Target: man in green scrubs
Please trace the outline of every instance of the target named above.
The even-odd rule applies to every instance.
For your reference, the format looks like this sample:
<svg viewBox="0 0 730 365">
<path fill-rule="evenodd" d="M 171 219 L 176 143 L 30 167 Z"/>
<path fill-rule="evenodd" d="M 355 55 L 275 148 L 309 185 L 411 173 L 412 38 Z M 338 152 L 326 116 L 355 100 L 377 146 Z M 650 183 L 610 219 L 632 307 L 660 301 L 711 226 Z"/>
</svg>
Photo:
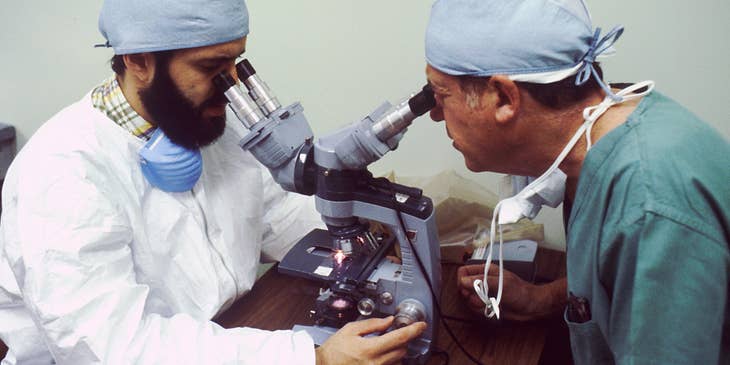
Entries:
<svg viewBox="0 0 730 365">
<path fill-rule="evenodd" d="M 501 202 L 494 219 L 503 225 L 525 217 L 534 217 L 542 204 L 554 206 L 564 201 L 566 224 L 568 278 L 542 285 L 526 283 L 510 272 L 499 275 L 498 265 L 461 267 L 458 284 L 469 305 L 480 313 L 509 320 L 530 320 L 562 315 L 568 325 L 575 364 L 730 364 L 730 143 L 697 117 L 655 89 L 652 81 L 628 85 L 606 85 L 596 59 L 623 34 L 620 26 L 606 33 L 593 29 L 585 4 L 580 0 L 535 0 L 512 2 L 493 0 L 437 0 L 433 7 L 426 37 L 427 76 L 438 101 L 430 116 L 437 121 L 445 120 L 448 134 L 472 171 L 489 171 L 539 177 L 517 196 Z"/>
</svg>

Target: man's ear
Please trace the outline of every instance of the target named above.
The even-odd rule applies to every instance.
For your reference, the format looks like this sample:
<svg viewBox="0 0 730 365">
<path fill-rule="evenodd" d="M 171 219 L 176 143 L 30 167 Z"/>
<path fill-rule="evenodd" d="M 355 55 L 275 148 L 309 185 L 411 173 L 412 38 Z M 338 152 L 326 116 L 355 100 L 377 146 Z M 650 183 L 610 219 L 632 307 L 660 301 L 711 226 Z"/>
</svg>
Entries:
<svg viewBox="0 0 730 365">
<path fill-rule="evenodd" d="M 151 53 L 141 53 L 137 54 L 128 54 L 122 56 L 126 67 L 126 70 L 134 79 L 138 83 L 142 86 L 146 86 L 150 84 L 154 76 L 155 68 L 155 59 Z"/>
<path fill-rule="evenodd" d="M 495 105 L 495 118 L 498 123 L 507 123 L 516 118 L 520 109 L 521 101 L 520 91 L 516 83 L 504 75 L 494 75 L 489 78 L 488 83 L 490 89 L 494 91 L 497 99 Z"/>
</svg>

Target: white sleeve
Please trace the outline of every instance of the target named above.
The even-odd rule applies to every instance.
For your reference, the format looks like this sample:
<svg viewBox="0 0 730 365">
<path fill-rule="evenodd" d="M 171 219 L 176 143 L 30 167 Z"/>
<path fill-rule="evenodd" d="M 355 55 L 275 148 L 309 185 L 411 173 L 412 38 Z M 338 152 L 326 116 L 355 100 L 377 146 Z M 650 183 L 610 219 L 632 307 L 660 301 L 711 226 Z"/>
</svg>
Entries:
<svg viewBox="0 0 730 365">
<path fill-rule="evenodd" d="M 194 318 L 186 313 L 165 317 L 144 312 L 149 288 L 137 281 L 131 249 L 132 229 L 123 205 L 114 202 L 127 198 L 109 188 L 113 183 L 100 176 L 90 176 L 89 167 L 81 163 L 48 158 L 42 169 L 32 168 L 18 178 L 15 208 L 3 222 L 14 226 L 3 239 L 12 241 L 6 248 L 12 268 L 25 302 L 47 346 L 58 364 L 314 364 L 314 346 L 309 335 L 287 331 L 265 331 L 248 328 L 225 329 L 213 322 Z"/>
<path fill-rule="evenodd" d="M 267 169 L 262 167 L 264 194 L 264 228 L 262 250 L 262 262 L 280 261 L 293 245 L 311 230 L 317 228 L 324 228 L 325 226 L 321 219 L 321 215 L 315 209 L 314 197 L 284 191 L 275 181 Z"/>
</svg>

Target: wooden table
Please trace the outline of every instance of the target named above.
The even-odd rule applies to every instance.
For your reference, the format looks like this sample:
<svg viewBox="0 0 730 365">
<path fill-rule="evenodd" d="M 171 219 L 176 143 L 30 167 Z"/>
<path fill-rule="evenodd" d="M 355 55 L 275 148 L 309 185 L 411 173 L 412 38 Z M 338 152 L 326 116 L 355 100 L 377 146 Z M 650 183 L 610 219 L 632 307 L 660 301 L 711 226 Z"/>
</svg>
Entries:
<svg viewBox="0 0 730 365">
<path fill-rule="evenodd" d="M 295 324 L 313 324 L 312 320 L 308 317 L 309 311 L 313 309 L 319 286 L 308 280 L 282 275 L 273 268 L 261 277 L 250 292 L 217 318 L 216 322 L 225 327 L 247 326 L 269 330 L 289 329 Z M 485 364 L 538 364 L 545 342 L 547 330 L 545 324 L 540 322 L 524 323 L 511 323 L 505 322 L 495 323 L 474 321 L 470 323 L 448 320 L 446 321 L 458 339 L 467 350 Z M 443 280 L 441 304 L 444 314 L 456 317 L 466 317 L 477 319 L 476 315 L 471 316 L 455 289 L 457 264 L 443 264 L 442 269 Z M 539 249 L 537 258 L 538 276 L 547 279 L 551 279 L 564 273 L 564 253 L 556 251 Z M 462 353 L 440 323 L 439 335 L 436 342 L 436 348 L 446 351 L 449 355 L 451 364 L 467 364 L 471 363 L 467 356 Z M 443 358 L 434 355 L 428 364 L 443 364 Z"/>
<path fill-rule="evenodd" d="M 308 314 L 314 305 L 318 290 L 318 286 L 309 281 L 279 274 L 275 269 L 270 270 L 259 279 L 250 293 L 235 303 L 215 320 L 225 327 L 247 326 L 269 330 L 289 329 L 295 324 L 311 324 Z M 543 323 L 488 323 L 480 322 L 464 323 L 447 319 L 452 330 L 464 347 L 484 364 L 538 364 L 545 343 L 547 328 Z M 442 267 L 443 284 L 441 305 L 445 314 L 463 317 L 468 313 L 454 287 L 457 265 L 445 263 Z M 565 274 L 565 254 L 558 251 L 539 249 L 537 258 L 538 278 L 551 279 Z M 457 347 L 444 329 L 443 324 L 439 324 L 440 328 L 435 347 L 448 352 L 451 364 L 470 364 L 469 360 Z M 428 364 L 443 364 L 442 358 L 434 355 Z M 5 356 L 6 348 L 0 341 L 0 360 Z"/>
</svg>

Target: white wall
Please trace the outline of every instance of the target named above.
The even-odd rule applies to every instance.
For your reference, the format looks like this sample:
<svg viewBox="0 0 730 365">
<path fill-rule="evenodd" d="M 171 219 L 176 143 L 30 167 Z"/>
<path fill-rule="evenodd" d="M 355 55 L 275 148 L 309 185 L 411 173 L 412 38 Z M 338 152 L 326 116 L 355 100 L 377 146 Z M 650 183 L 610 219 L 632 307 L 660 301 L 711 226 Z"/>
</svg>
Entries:
<svg viewBox="0 0 730 365">
<path fill-rule="evenodd" d="M 425 81 L 423 39 L 431 0 L 315 0 L 248 0 L 252 26 L 248 44 L 248 57 L 283 103 L 301 101 L 317 135 L 362 117 L 385 100 L 396 101 L 421 87 Z M 608 29 L 615 24 L 625 24 L 626 32 L 617 44 L 618 54 L 604 63 L 607 80 L 616 81 L 656 80 L 659 90 L 680 101 L 730 138 L 729 43 L 730 26 L 726 20 L 730 10 L 730 2 L 723 0 L 699 0 L 694 2 L 640 1 L 619 0 L 609 1 L 587 0 L 596 25 Z M 92 44 L 104 42 L 95 25 L 101 1 L 79 0 L 67 2 L 5 0 L 0 15 L 0 44 L 3 50 L 0 59 L 0 121 L 16 125 L 20 147 L 40 124 L 64 106 L 76 100 L 111 73 L 108 63 L 111 50 L 93 48 Z M 372 167 L 375 174 L 393 170 L 402 175 L 430 175 L 445 169 L 453 169 L 496 190 L 497 175 L 475 174 L 464 169 L 462 156 L 452 149 L 441 125 L 422 117 L 415 122 L 397 152 L 391 153 Z M 564 241 L 560 211 L 542 212 L 538 219 L 546 224 L 547 237 L 552 247 L 562 247 Z"/>
</svg>

